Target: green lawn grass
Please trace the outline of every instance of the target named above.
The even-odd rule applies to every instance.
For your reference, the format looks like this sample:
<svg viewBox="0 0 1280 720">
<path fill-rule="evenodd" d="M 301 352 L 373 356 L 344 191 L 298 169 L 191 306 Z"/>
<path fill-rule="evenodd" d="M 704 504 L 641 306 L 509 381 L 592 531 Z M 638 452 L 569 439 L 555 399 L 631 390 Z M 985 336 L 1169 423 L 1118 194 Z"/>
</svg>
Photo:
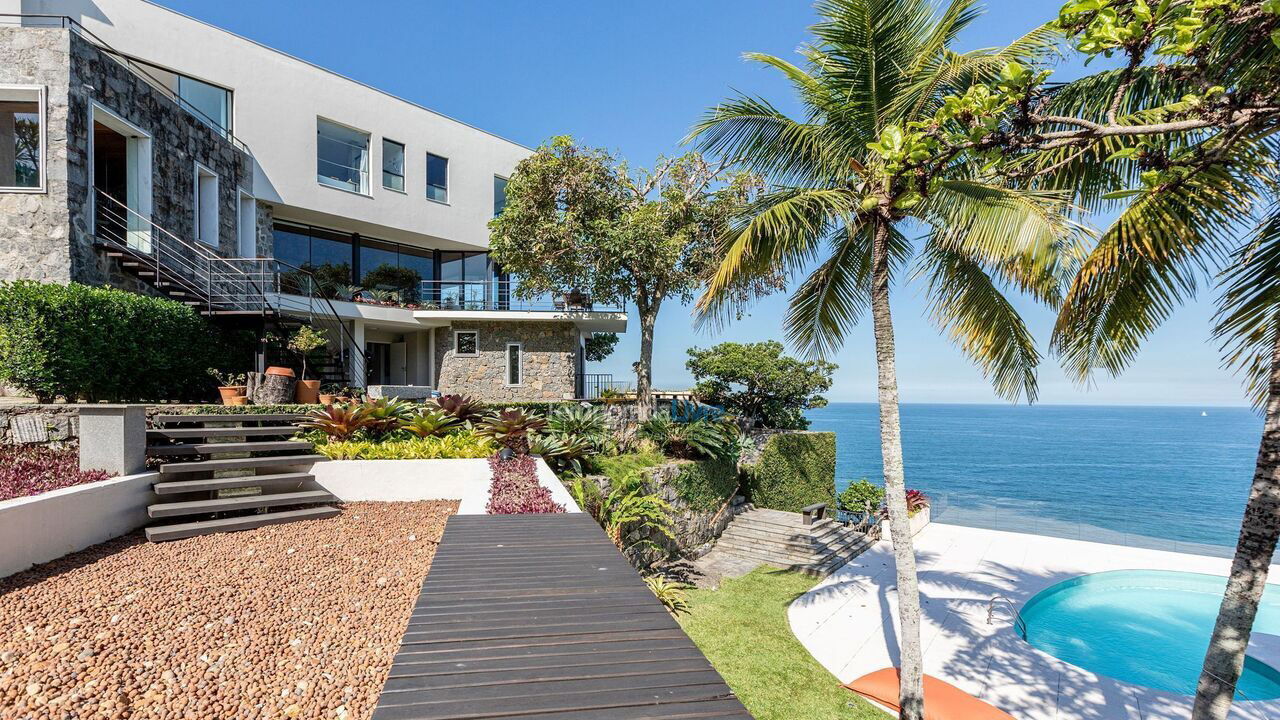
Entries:
<svg viewBox="0 0 1280 720">
<path fill-rule="evenodd" d="M 791 601 L 811 588 L 817 580 L 799 573 L 761 568 L 741 578 L 724 580 L 718 590 L 689 590 L 691 612 L 678 618 L 681 625 L 757 720 L 886 720 L 887 715 L 841 687 L 839 681 L 813 659 L 791 632 L 786 611 Z"/>
</svg>

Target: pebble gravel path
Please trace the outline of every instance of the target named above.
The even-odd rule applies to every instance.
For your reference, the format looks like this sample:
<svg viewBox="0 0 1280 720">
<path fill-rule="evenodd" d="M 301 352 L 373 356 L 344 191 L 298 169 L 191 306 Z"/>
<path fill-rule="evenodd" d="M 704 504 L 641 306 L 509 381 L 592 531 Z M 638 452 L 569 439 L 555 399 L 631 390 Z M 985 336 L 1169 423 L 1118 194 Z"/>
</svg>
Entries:
<svg viewBox="0 0 1280 720">
<path fill-rule="evenodd" d="M 0 717 L 4 720 L 70 720 L 142 718 L 314 718 L 360 720 L 370 717 L 449 515 L 457 510 L 454 502 L 349 503 L 337 517 L 163 543 L 147 543 L 138 532 L 0 580 Z"/>
</svg>

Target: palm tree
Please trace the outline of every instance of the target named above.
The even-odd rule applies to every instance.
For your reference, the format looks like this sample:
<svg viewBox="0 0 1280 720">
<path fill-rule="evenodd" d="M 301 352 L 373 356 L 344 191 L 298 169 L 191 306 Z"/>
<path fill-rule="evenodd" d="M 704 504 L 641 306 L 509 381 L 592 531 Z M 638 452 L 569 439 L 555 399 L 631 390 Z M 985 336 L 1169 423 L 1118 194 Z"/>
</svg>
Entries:
<svg viewBox="0 0 1280 720">
<path fill-rule="evenodd" d="M 971 86 L 994 83 L 1007 62 L 1050 53 L 1055 36 L 1046 28 L 1037 29 L 1003 49 L 957 53 L 948 48 L 958 34 L 979 15 L 974 0 L 954 0 L 939 12 L 928 0 L 823 0 L 816 5 L 821 21 L 812 28 L 815 39 L 801 49 L 803 67 L 769 55 L 749 54 L 747 58 L 782 72 L 792 84 L 804 107 L 803 119 L 790 118 L 764 99 L 739 95 L 710 110 L 690 134 L 704 150 L 724 156 L 767 178 L 772 184 L 725 239 L 723 260 L 698 304 L 703 320 L 722 322 L 741 309 L 743 282 L 780 269 L 796 275 L 818 263 L 793 293 L 784 323 L 789 341 L 812 356 L 824 356 L 840 346 L 853 323 L 869 310 L 874 330 L 884 480 L 896 561 L 899 616 L 901 718 L 919 720 L 923 712 L 919 595 L 906 504 L 890 287 L 915 255 L 914 276 L 926 282 L 932 322 L 974 360 L 1003 398 L 1035 400 L 1035 372 L 1041 357 L 1026 326 L 1003 292 L 1011 288 L 1054 306 L 1060 301 L 1060 289 L 1073 270 L 1080 233 L 1065 220 L 1067 207 L 1060 192 L 1020 190 L 989 175 L 970 157 L 960 156 L 929 174 L 888 167 L 878 148 L 903 142 L 895 128 L 933 116 L 947 96 L 963 95 Z M 907 230 L 922 231 L 918 243 L 907 239 Z"/>
</svg>

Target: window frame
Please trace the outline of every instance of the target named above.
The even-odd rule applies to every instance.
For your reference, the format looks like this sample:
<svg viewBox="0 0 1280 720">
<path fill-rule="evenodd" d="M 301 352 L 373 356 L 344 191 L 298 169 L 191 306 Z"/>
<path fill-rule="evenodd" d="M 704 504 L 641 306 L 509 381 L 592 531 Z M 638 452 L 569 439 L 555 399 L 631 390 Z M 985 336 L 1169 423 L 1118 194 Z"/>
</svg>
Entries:
<svg viewBox="0 0 1280 720">
<path fill-rule="evenodd" d="M 8 186 L 0 185 L 0 193 L 42 194 L 47 192 L 48 121 L 47 102 L 47 89 L 45 85 L 27 84 L 8 84 L 0 83 L 0 90 L 35 91 L 37 98 L 39 130 L 38 165 L 39 181 L 36 187 Z"/>
<path fill-rule="evenodd" d="M 364 154 L 364 168 L 359 171 L 361 179 L 361 190 L 354 190 L 327 183 L 320 179 L 320 173 L 317 167 L 317 184 L 323 187 L 364 197 L 372 197 L 371 169 L 372 161 L 372 133 L 348 124 L 337 121 L 321 115 L 316 115 L 316 140 L 314 157 L 320 162 L 320 131 L 321 123 L 326 123 L 364 135 L 367 141 Z"/>
<path fill-rule="evenodd" d="M 494 180 L 501 180 L 503 183 L 503 210 L 505 210 L 506 202 L 506 193 L 507 183 L 509 183 L 509 177 L 496 174 L 494 174 Z M 496 182 L 495 182 L 493 202 L 495 207 L 493 217 L 497 217 L 503 212 L 496 209 L 497 201 Z"/>
<path fill-rule="evenodd" d="M 196 242 L 215 249 L 220 249 L 220 179 L 217 173 L 198 161 L 194 161 L 193 171 L 193 238 Z M 204 237 L 202 213 L 204 205 L 201 199 L 201 184 L 202 178 L 212 178 L 213 188 L 212 222 L 214 235 L 212 243 Z"/>
<path fill-rule="evenodd" d="M 519 342 L 508 342 L 505 347 L 504 358 L 505 371 L 504 372 L 504 387 L 519 387 L 524 385 L 523 362 L 523 343 Z M 517 349 L 516 360 L 517 382 L 511 382 L 511 350 L 514 346 Z"/>
<path fill-rule="evenodd" d="M 426 165 L 424 169 L 424 176 L 425 184 L 424 195 L 429 201 L 444 205 L 450 205 L 450 193 L 452 164 L 449 157 L 428 151 L 425 154 Z M 432 185 L 429 181 L 431 157 L 439 158 L 445 161 L 445 185 L 443 186 L 444 196 L 444 200 L 434 198 L 429 195 L 431 188 L 440 188 L 440 186 Z"/>
<path fill-rule="evenodd" d="M 453 342 L 452 351 L 455 357 L 480 357 L 480 348 L 479 346 L 480 334 L 479 330 L 473 329 L 466 329 L 462 330 L 453 330 Z M 458 350 L 458 341 L 459 335 L 469 334 L 475 336 L 475 351 L 471 353 L 463 353 Z"/>
<path fill-rule="evenodd" d="M 407 194 L 407 144 L 382 136 L 381 158 L 382 188 L 388 190 L 402 194 Z M 386 150 L 387 144 L 392 144 L 398 146 L 400 150 L 400 155 L 402 172 L 399 176 L 401 180 L 402 187 L 399 189 L 392 187 L 386 184 L 386 176 L 389 172 L 386 168 Z"/>
</svg>

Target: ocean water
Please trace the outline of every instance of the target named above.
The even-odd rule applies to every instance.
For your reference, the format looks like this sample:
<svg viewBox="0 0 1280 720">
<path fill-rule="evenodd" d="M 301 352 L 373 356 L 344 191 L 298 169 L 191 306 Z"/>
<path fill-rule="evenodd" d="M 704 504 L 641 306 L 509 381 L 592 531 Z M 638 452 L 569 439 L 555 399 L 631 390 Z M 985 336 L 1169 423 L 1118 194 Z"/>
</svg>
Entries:
<svg viewBox="0 0 1280 720">
<path fill-rule="evenodd" d="M 932 516 L 941 522 L 1207 554 L 1231 555 L 1252 477 L 1263 419 L 1249 408 L 1010 405 L 906 404 L 901 407 L 906 485 L 926 492 L 933 499 Z M 858 403 L 837 403 L 809 413 L 813 429 L 837 433 L 837 489 L 863 476 L 882 483 L 877 405 Z"/>
</svg>

